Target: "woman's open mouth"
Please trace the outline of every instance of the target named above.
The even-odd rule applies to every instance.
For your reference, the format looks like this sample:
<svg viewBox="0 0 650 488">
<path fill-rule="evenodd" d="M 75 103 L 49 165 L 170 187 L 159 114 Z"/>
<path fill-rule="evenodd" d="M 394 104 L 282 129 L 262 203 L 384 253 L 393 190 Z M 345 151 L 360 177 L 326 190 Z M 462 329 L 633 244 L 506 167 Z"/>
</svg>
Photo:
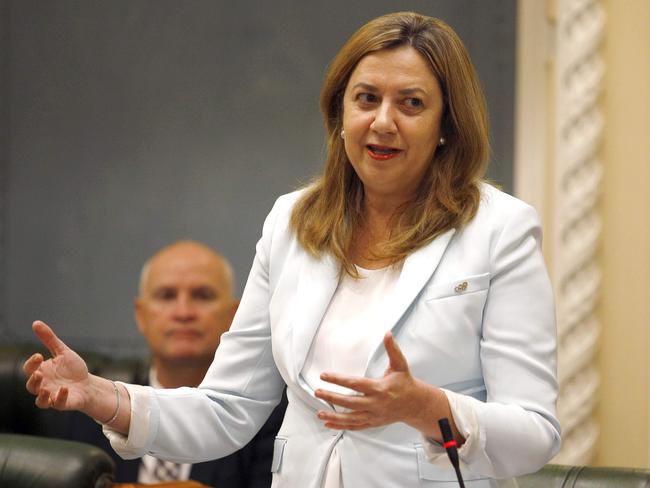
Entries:
<svg viewBox="0 0 650 488">
<path fill-rule="evenodd" d="M 370 157 L 376 160 L 387 160 L 395 157 L 403 151 L 400 149 L 386 146 L 372 145 L 367 145 L 366 147 Z"/>
</svg>

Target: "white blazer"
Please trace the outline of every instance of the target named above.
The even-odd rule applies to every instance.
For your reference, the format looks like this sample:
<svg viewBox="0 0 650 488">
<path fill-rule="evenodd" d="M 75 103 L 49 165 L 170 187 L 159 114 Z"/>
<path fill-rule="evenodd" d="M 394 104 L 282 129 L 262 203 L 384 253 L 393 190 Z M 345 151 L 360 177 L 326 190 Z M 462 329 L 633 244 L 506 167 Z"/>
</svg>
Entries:
<svg viewBox="0 0 650 488">
<path fill-rule="evenodd" d="M 161 390 L 130 388 L 133 415 L 128 439 L 109 434 L 115 449 L 127 458 L 147 453 L 181 462 L 196 462 L 224 456 L 244 445 L 256 433 L 280 399 L 285 382 L 289 402 L 284 421 L 276 440 L 273 463 L 273 488 L 319 488 L 331 450 L 338 442 L 344 488 L 407 487 L 446 487 L 456 478 L 441 447 L 426 441 L 419 432 L 403 423 L 359 431 L 332 431 L 316 418 L 316 411 L 332 407 L 317 398 L 301 374 L 311 343 L 339 281 L 339 265 L 331 258 L 314 259 L 297 242 L 288 225 L 298 192 L 280 197 L 267 217 L 242 299 L 230 331 L 223 336 L 212 366 L 198 389 Z M 535 211 L 530 206 L 485 184 L 476 218 L 459 231 L 450 230 L 407 258 L 394 291 L 384 302 L 385 330 L 391 330 L 407 359 L 413 376 L 432 384 L 469 397 L 479 431 L 469 437 L 461 452 L 461 469 L 469 487 L 493 486 L 489 478 L 508 478 L 539 469 L 560 449 L 560 428 L 556 416 L 556 336 L 552 293 L 540 248 L 541 231 Z M 387 354 L 379 341 L 367 361 L 366 377 L 381 377 L 387 365 Z"/>
</svg>

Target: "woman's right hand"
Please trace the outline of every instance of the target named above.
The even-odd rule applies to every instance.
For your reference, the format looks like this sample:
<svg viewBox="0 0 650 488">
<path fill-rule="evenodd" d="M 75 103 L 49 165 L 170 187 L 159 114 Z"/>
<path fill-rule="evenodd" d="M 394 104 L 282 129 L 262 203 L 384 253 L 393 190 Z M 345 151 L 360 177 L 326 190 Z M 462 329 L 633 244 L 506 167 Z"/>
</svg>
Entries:
<svg viewBox="0 0 650 488">
<path fill-rule="evenodd" d="M 115 382 L 90 374 L 84 360 L 55 335 L 51 328 L 41 321 L 35 321 L 32 326 L 35 333 L 52 355 L 50 359 L 45 360 L 41 354 L 34 354 L 25 363 L 23 368 L 28 378 L 26 386 L 28 391 L 36 396 L 36 405 L 41 408 L 53 408 L 57 410 L 78 410 L 111 427 L 122 434 L 127 434 L 130 426 L 130 398 L 125 386 L 118 386 Z"/>
<path fill-rule="evenodd" d="M 51 328 L 41 321 L 35 321 L 32 326 L 33 330 L 38 338 L 49 351 L 52 357 L 46 360 L 38 353 L 31 356 L 24 364 L 23 368 L 28 378 L 26 385 L 28 391 L 36 396 L 36 405 L 41 408 L 53 408 L 59 410 L 74 410 L 87 411 L 91 402 L 91 378 L 85 361 L 54 334 Z"/>
</svg>

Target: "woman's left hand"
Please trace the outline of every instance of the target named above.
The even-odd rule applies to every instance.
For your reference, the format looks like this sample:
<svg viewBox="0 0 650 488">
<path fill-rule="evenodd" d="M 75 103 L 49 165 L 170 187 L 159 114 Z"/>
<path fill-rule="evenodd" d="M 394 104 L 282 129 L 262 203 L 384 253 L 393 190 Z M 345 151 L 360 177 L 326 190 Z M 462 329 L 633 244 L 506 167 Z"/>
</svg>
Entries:
<svg viewBox="0 0 650 488">
<path fill-rule="evenodd" d="M 397 422 L 404 422 L 421 431 L 427 436 L 435 438 L 441 437 L 437 423 L 438 418 L 451 416 L 446 396 L 442 391 L 411 376 L 407 361 L 390 332 L 384 336 L 384 344 L 389 360 L 389 364 L 382 378 L 378 379 L 356 377 L 333 373 L 321 373 L 321 380 L 354 390 L 361 395 L 345 395 L 322 389 L 316 390 L 315 395 L 319 398 L 336 405 L 347 408 L 350 412 L 318 411 L 318 418 L 324 421 L 326 427 L 339 430 L 357 430 L 381 426 Z"/>
</svg>

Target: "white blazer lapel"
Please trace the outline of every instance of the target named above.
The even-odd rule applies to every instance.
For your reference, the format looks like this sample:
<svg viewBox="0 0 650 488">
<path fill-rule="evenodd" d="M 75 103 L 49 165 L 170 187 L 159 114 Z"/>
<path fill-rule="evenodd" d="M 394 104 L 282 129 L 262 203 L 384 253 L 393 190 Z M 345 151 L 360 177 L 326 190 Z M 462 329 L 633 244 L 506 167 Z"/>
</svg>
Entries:
<svg viewBox="0 0 650 488">
<path fill-rule="evenodd" d="M 408 256 L 403 265 L 401 273 L 392 295 L 385 303 L 385 315 L 386 319 L 385 326 L 386 331 L 393 330 L 409 307 L 430 279 L 441 260 L 456 230 L 451 229 L 434 239 L 431 243 Z M 375 357 L 384 352 L 383 341 L 380 341 L 373 349 L 373 354 L 370 355 L 366 369 L 368 372 L 368 367 Z"/>
<path fill-rule="evenodd" d="M 292 346 L 294 369 L 297 378 L 302 369 L 316 332 L 338 285 L 340 268 L 337 262 L 329 255 L 324 256 L 320 259 L 316 259 L 305 253 L 301 267 L 295 299 L 296 301 L 294 318 L 292 324 Z"/>
</svg>

